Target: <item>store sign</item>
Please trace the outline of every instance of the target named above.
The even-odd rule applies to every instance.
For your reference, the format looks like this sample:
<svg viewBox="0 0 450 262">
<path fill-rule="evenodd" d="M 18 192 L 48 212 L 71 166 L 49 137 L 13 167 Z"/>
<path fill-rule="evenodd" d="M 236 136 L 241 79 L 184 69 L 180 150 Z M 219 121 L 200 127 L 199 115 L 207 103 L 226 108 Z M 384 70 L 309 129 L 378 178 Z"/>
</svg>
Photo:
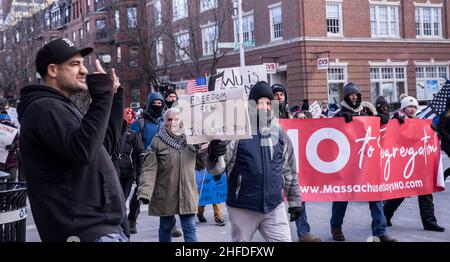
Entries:
<svg viewBox="0 0 450 262">
<path fill-rule="evenodd" d="M 323 58 L 318 58 L 317 61 L 317 69 L 320 70 L 327 70 L 329 66 L 329 57 L 321 57 Z"/>
</svg>

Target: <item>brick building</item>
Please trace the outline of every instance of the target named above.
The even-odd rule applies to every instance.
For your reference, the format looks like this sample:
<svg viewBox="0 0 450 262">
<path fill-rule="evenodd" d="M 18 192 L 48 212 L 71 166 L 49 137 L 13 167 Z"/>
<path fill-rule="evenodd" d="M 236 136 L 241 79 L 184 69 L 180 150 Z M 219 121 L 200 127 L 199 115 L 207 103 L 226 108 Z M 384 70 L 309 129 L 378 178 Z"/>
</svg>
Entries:
<svg viewBox="0 0 450 262">
<path fill-rule="evenodd" d="M 243 28 L 244 40 L 251 44 L 246 48 L 246 64 L 278 63 L 278 73 L 269 75 L 271 83 L 280 82 L 288 86 L 290 105 L 299 104 L 302 99 L 317 100 L 329 100 L 332 105 L 342 100 L 342 87 L 349 82 L 354 82 L 361 86 L 364 100 L 373 100 L 379 95 L 383 95 L 392 103 L 397 104 L 401 93 L 417 96 L 421 102 L 429 101 L 439 88 L 443 81 L 440 77 L 449 75 L 450 55 L 450 0 L 243 0 Z M 232 1 L 224 0 L 59 0 L 50 5 L 46 9 L 0 33 L 1 86 L 4 90 L 4 80 L 14 80 L 7 89 L 16 96 L 21 85 L 37 80 L 33 65 L 35 53 L 39 47 L 56 37 L 67 37 L 84 46 L 93 46 L 96 52 L 87 58 L 87 65 L 91 67 L 94 58 L 112 57 L 107 67 L 115 67 L 126 89 L 126 102 L 145 102 L 148 93 L 155 89 L 163 91 L 170 84 L 176 84 L 177 88 L 184 89 L 189 78 L 214 72 L 218 68 L 239 66 L 239 50 L 215 48 L 217 42 L 232 42 L 238 40 L 237 24 Z M 317 70 L 317 58 L 329 57 L 330 67 L 326 70 Z"/>
</svg>

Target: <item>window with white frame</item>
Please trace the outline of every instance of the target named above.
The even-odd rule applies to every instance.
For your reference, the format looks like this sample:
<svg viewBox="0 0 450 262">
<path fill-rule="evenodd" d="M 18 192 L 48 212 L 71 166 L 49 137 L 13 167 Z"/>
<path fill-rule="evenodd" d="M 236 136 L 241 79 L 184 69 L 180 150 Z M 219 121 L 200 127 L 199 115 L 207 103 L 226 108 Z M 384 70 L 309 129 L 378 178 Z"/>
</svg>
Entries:
<svg viewBox="0 0 450 262">
<path fill-rule="evenodd" d="M 441 14 L 441 8 L 437 7 L 416 7 L 415 11 L 416 23 L 416 36 L 423 37 L 442 37 Z"/>
<path fill-rule="evenodd" d="M 159 66 L 163 65 L 164 61 L 163 45 L 163 41 L 162 39 L 158 39 L 156 43 L 156 53 L 157 65 Z"/>
<path fill-rule="evenodd" d="M 217 0 L 200 0 L 200 10 L 201 12 L 212 9 L 217 7 Z"/>
<path fill-rule="evenodd" d="M 90 31 L 90 24 L 88 20 L 85 24 L 85 29 L 87 33 Z"/>
<path fill-rule="evenodd" d="M 253 14 L 251 15 L 247 15 L 243 17 L 243 38 L 244 42 L 253 43 L 251 46 L 254 46 L 254 42 L 255 38 L 254 33 L 254 19 Z M 235 43 L 239 42 L 239 25 L 237 17 L 233 20 L 234 24 L 234 39 Z"/>
<path fill-rule="evenodd" d="M 45 16 L 46 26 L 50 26 L 50 17 L 48 13 L 45 13 Z"/>
<path fill-rule="evenodd" d="M 121 62 L 122 57 L 121 52 L 122 54 L 121 50 L 121 46 L 116 46 L 116 60 L 117 64 L 120 64 Z"/>
<path fill-rule="evenodd" d="M 119 10 L 115 10 L 115 14 L 114 12 L 115 18 L 115 30 L 116 32 L 120 31 L 120 12 Z"/>
<path fill-rule="evenodd" d="M 373 102 L 375 102 L 378 96 L 384 96 L 388 102 L 400 102 L 400 94 L 407 94 L 406 67 L 388 66 L 384 67 L 371 67 L 370 70 L 371 92 L 371 97 Z"/>
<path fill-rule="evenodd" d="M 189 34 L 187 33 L 184 33 L 176 35 L 175 52 L 176 59 L 179 61 L 182 60 L 186 60 L 188 59 L 189 39 Z"/>
<path fill-rule="evenodd" d="M 16 43 L 18 43 L 20 40 L 20 34 L 18 30 L 17 29 L 15 36 Z"/>
<path fill-rule="evenodd" d="M 155 23 L 157 26 L 162 24 L 162 11 L 161 2 L 160 0 L 156 0 L 154 1 Z"/>
<path fill-rule="evenodd" d="M 72 38 L 73 42 L 76 42 L 76 33 L 74 30 L 72 33 Z"/>
<path fill-rule="evenodd" d="M 326 5 L 326 14 L 327 34 L 330 35 L 342 35 L 343 31 L 342 12 L 342 4 L 339 2 L 327 2 Z"/>
<path fill-rule="evenodd" d="M 328 99 L 329 107 L 331 111 L 335 111 L 340 108 L 340 102 L 344 99 L 343 92 L 344 87 L 347 82 L 347 67 L 343 66 L 330 66 L 327 71 L 328 89 Z"/>
<path fill-rule="evenodd" d="M 206 26 L 202 28 L 202 41 L 203 55 L 211 55 L 217 50 L 218 30 L 217 25 L 213 24 L 213 25 Z"/>
<path fill-rule="evenodd" d="M 137 27 L 137 8 L 135 7 L 128 7 L 127 10 L 127 24 L 128 28 L 129 28 L 133 29 Z"/>
<path fill-rule="evenodd" d="M 444 84 L 446 80 L 443 78 L 448 78 L 449 74 L 449 65 L 440 65 L 438 66 L 429 64 L 431 65 L 416 66 L 415 73 L 416 71 L 416 84 L 417 100 L 432 100 L 434 94 L 437 94 Z"/>
<path fill-rule="evenodd" d="M 271 33 L 271 40 L 278 40 L 283 38 L 282 23 L 282 12 L 281 5 L 276 5 L 278 6 L 271 7 L 270 10 L 270 21 L 271 25 L 270 29 Z"/>
<path fill-rule="evenodd" d="M 82 28 L 80 28 L 78 34 L 79 32 L 79 38 L 82 39 L 84 38 L 84 33 Z"/>
<path fill-rule="evenodd" d="M 390 5 L 376 5 L 372 4 L 370 7 L 371 32 L 372 37 L 399 37 L 399 25 L 398 6 Z"/>
<path fill-rule="evenodd" d="M 173 19 L 174 21 L 188 16 L 188 11 L 187 0 L 172 0 L 173 6 Z"/>
</svg>

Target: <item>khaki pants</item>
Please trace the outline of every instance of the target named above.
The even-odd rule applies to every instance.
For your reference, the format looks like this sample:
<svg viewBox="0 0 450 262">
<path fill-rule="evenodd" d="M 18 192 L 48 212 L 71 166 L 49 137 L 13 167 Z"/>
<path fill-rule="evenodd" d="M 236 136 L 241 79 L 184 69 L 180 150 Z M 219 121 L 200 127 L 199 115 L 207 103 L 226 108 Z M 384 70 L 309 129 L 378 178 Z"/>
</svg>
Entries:
<svg viewBox="0 0 450 262">
<path fill-rule="evenodd" d="M 232 229 L 232 242 L 250 242 L 253 238 L 256 232 L 258 230 L 266 242 L 292 242 L 292 241 L 289 223 L 284 203 L 282 203 L 271 212 L 267 214 L 262 214 L 250 210 L 239 208 L 235 208 L 227 206 L 227 209 Z"/>
<path fill-rule="evenodd" d="M 214 215 L 214 219 L 216 220 L 218 219 L 222 220 L 223 219 L 223 215 L 221 209 L 222 204 L 220 203 L 216 203 L 218 204 L 213 204 Z M 198 206 L 198 214 L 204 215 L 205 206 Z"/>
</svg>

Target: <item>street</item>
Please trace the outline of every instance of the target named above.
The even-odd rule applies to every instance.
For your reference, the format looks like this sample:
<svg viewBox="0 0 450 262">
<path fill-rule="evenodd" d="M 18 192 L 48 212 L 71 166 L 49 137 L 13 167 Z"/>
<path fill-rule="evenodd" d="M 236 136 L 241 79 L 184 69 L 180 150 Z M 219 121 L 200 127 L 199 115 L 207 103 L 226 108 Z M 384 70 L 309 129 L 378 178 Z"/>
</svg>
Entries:
<svg viewBox="0 0 450 262">
<path fill-rule="evenodd" d="M 424 231 L 421 224 L 417 197 L 407 198 L 399 208 L 392 220 L 393 226 L 388 228 L 388 234 L 402 242 L 450 242 L 450 192 L 447 190 L 443 192 L 434 194 L 435 212 L 439 225 L 445 227 L 446 231 L 442 233 L 426 231 Z M 369 206 L 367 202 L 354 202 L 349 204 L 344 221 L 343 229 L 347 242 L 365 242 L 371 235 L 370 225 L 371 221 Z M 334 242 L 331 238 L 329 222 L 331 214 L 331 202 L 315 202 L 313 203 L 307 203 L 307 212 L 308 218 L 311 228 L 311 233 L 320 237 L 323 242 Z M 207 223 L 197 223 L 197 234 L 199 242 L 231 242 L 231 229 L 225 207 L 222 208 L 227 225 L 222 227 L 214 225 L 212 205 L 206 206 L 205 216 L 208 221 Z M 147 213 L 148 206 L 142 206 L 137 227 L 138 233 L 131 236 L 131 242 L 158 242 L 158 234 L 159 218 L 155 217 L 149 217 Z M 39 242 L 40 240 L 30 212 L 30 215 L 27 220 L 27 242 Z M 297 241 L 296 227 L 295 223 L 291 223 L 292 240 Z M 257 233 L 253 241 L 258 242 L 264 242 L 263 238 Z M 183 238 L 173 238 L 173 242 L 182 242 Z M 178 216 L 177 218 L 177 228 L 181 230 Z M 446 186 L 450 187 L 450 181 L 447 181 Z"/>
</svg>

